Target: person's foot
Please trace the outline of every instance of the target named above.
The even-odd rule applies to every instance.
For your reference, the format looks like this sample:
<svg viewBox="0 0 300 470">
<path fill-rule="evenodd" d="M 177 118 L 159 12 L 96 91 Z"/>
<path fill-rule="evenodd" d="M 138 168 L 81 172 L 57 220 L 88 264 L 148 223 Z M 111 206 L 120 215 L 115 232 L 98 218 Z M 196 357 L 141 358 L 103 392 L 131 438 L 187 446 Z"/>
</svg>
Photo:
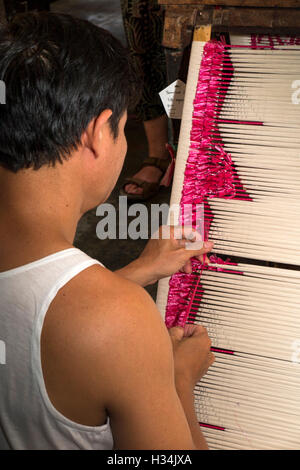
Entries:
<svg viewBox="0 0 300 470">
<path fill-rule="evenodd" d="M 162 176 L 162 171 L 158 168 L 151 166 L 146 166 L 139 171 L 133 176 L 147 182 L 151 183 L 155 183 L 159 181 Z M 125 192 L 129 194 L 142 194 L 143 190 L 144 189 L 134 184 L 127 184 L 124 188 Z"/>
<path fill-rule="evenodd" d="M 143 181 L 149 182 L 150 183 L 154 183 L 159 182 L 162 177 L 163 173 L 159 168 L 152 166 L 145 166 L 134 175 L 134 177 L 138 178 Z M 127 184 L 124 188 L 125 192 L 129 194 L 138 194 L 138 195 L 143 193 L 143 188 L 131 183 L 132 184 Z M 160 157 L 161 158 L 168 158 L 169 154 L 164 155 L 166 156 Z"/>
</svg>

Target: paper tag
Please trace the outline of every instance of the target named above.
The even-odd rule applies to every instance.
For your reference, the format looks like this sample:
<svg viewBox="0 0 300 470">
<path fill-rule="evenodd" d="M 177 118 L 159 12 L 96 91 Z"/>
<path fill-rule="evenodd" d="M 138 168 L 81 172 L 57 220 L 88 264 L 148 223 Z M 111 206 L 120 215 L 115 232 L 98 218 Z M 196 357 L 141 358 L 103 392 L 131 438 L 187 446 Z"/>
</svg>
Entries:
<svg viewBox="0 0 300 470">
<path fill-rule="evenodd" d="M 166 113 L 169 118 L 176 119 L 181 119 L 182 115 L 184 100 L 185 90 L 186 86 L 185 83 L 178 79 L 171 84 L 159 93 L 160 97 L 165 109 Z"/>
</svg>

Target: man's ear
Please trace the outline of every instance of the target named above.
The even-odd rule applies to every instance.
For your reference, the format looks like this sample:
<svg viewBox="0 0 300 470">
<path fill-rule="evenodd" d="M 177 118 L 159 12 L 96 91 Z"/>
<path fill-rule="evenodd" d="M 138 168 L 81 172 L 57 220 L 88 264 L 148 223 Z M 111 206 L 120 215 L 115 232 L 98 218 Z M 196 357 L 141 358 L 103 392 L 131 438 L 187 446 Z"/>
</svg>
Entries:
<svg viewBox="0 0 300 470">
<path fill-rule="evenodd" d="M 107 127 L 108 121 L 112 115 L 112 111 L 109 109 L 105 109 L 94 121 L 94 131 L 95 137 L 100 138 L 100 140 L 103 136 L 103 130 L 108 128 Z"/>
<path fill-rule="evenodd" d="M 104 134 L 104 130 L 107 129 L 108 122 L 113 112 L 109 109 L 105 109 L 107 110 L 102 111 L 100 115 L 92 120 L 89 124 L 86 130 L 83 134 L 82 139 L 82 144 L 95 154 L 96 157 L 98 154 L 97 150 L 98 146 L 103 138 Z"/>
</svg>

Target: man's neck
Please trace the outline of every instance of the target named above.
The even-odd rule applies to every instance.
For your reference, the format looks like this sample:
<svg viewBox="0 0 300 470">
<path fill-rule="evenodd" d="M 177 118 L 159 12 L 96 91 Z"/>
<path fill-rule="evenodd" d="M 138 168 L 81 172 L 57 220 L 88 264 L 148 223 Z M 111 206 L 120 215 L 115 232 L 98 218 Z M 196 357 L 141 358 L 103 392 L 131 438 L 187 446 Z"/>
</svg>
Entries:
<svg viewBox="0 0 300 470">
<path fill-rule="evenodd" d="M 55 168 L 46 167 L 36 171 L 29 169 L 14 173 L 0 168 L 0 185 L 1 189 L 0 212 L 0 272 L 25 264 L 53 253 L 72 246 L 78 221 L 82 214 L 82 192 L 79 179 L 72 177 L 72 171 L 64 171 L 63 166 Z"/>
</svg>

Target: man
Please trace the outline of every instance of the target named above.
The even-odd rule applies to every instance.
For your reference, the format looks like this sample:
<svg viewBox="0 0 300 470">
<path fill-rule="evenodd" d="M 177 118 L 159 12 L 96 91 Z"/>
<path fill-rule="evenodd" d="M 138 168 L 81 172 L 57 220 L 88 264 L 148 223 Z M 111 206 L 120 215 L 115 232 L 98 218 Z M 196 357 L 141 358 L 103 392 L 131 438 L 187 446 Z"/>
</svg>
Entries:
<svg viewBox="0 0 300 470">
<path fill-rule="evenodd" d="M 203 249 L 185 250 L 184 240 L 151 240 L 139 259 L 114 274 L 73 246 L 76 225 L 82 214 L 107 199 L 120 173 L 126 151 L 124 131 L 126 112 L 133 90 L 126 54 L 118 42 L 109 34 L 87 22 L 63 15 L 29 13 L 18 17 L 0 32 L 0 79 L 6 83 L 6 104 L 1 106 L 0 151 L 0 338 L 6 349 L 6 362 L 0 365 L 0 448 L 9 449 L 141 449 L 203 449 L 207 447 L 196 418 L 193 405 L 193 387 L 213 361 L 206 329 L 199 327 L 173 328 L 169 336 L 155 305 L 142 286 L 183 268 L 189 270 L 190 258 L 210 251 L 211 242 Z"/>
</svg>

